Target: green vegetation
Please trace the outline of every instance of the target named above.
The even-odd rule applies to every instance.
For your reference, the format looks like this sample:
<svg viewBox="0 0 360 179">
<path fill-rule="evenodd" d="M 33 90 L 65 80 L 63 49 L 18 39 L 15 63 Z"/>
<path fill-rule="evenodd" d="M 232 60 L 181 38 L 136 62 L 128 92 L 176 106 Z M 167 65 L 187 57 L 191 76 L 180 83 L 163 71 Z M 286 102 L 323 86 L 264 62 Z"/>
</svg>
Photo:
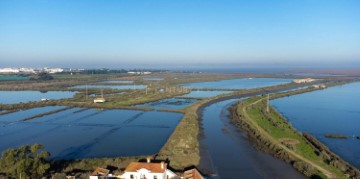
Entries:
<svg viewBox="0 0 360 179">
<path fill-rule="evenodd" d="M 1 104 L 0 109 L 8 112 L 35 107 L 61 105 L 72 107 L 120 109 L 153 110 L 150 108 L 138 108 L 133 105 L 156 101 L 185 94 L 191 91 L 177 86 L 178 84 L 183 83 L 220 80 L 227 79 L 245 77 L 281 77 L 279 76 L 250 75 L 246 74 L 235 75 L 213 74 L 173 73 L 160 73 L 147 76 L 130 76 L 126 74 L 99 74 L 95 75 L 85 74 L 68 75 L 64 74 L 55 74 L 53 80 L 44 82 L 40 81 L 10 82 L 0 83 L 0 89 L 23 90 L 68 90 L 68 86 L 88 84 L 93 84 L 101 81 L 110 80 L 130 80 L 137 84 L 144 84 L 148 86 L 148 89 L 134 90 L 126 90 L 104 89 L 103 92 L 106 102 L 99 104 L 93 104 L 94 96 L 88 96 L 92 94 L 99 97 L 100 89 L 81 89 L 72 99 L 53 100 L 6 105 Z M 258 95 L 269 91 L 273 91 L 301 86 L 301 84 L 290 83 L 277 86 L 245 90 L 240 90 L 210 98 L 202 99 L 190 106 L 182 110 L 173 110 L 173 112 L 180 112 L 184 113 L 184 117 L 178 125 L 173 133 L 166 143 L 155 157 L 157 159 L 170 160 L 170 166 L 180 171 L 186 167 L 199 165 L 200 157 L 199 141 L 198 137 L 201 130 L 198 113 L 203 106 L 223 99 L 227 99 L 249 95 Z M 80 160 L 55 161 L 51 167 L 50 173 L 54 178 L 58 177 L 62 178 L 66 174 L 75 175 L 78 177 L 83 177 L 97 167 L 101 167 L 111 169 L 123 169 L 130 161 L 137 161 L 147 157 L 141 156 L 136 156 L 132 157 L 82 159 Z M 271 120 L 271 124 L 280 129 L 290 128 L 287 135 L 283 135 L 280 131 L 265 127 L 269 124 L 258 120 L 268 131 L 274 132 L 275 139 L 282 145 L 307 154 L 310 159 L 314 159 L 319 158 L 318 154 L 312 148 L 305 144 L 306 140 L 286 123 Z M 318 168 L 300 160 L 293 163 L 293 166 L 301 171 L 309 171 L 308 176 L 326 176 Z M 298 90 L 293 92 L 281 93 L 273 97 L 281 97 L 300 93 Z M 281 149 L 278 155 L 286 156 L 288 161 L 293 161 L 294 156 L 288 155 Z M 163 78 L 163 80 L 155 81 L 149 81 L 142 79 L 145 77 L 154 77 Z M 327 86 L 344 83 L 350 81 L 330 81 Z M 314 88 L 308 88 L 300 91 L 305 92 L 319 90 Z M 262 142 L 272 146 L 272 141 L 268 141 L 263 138 Z M 276 117 L 276 113 L 269 116 L 264 116 L 265 119 Z M 254 110 L 251 115 L 258 115 L 259 110 Z M 341 171 L 335 170 L 336 176 L 341 176 Z"/>
<path fill-rule="evenodd" d="M 182 169 L 189 166 L 194 165 L 196 166 L 199 165 L 200 158 L 200 154 L 198 137 L 200 130 L 200 125 L 198 113 L 202 107 L 206 105 L 217 101 L 218 100 L 229 98 L 234 98 L 238 96 L 252 95 L 258 93 L 260 94 L 269 91 L 274 91 L 298 86 L 300 85 L 293 83 L 276 86 L 245 90 L 239 90 L 232 93 L 224 94 L 215 97 L 203 99 L 184 109 L 184 117 L 166 143 L 160 151 L 158 157 L 161 159 L 170 159 L 172 167 L 176 169 Z M 282 94 L 283 96 L 300 93 L 307 92 L 315 90 L 320 90 L 315 88 L 309 88 L 301 90 L 284 93 L 279 93 L 279 98 Z M 332 81 L 325 84 L 328 86 L 345 83 L 350 81 Z"/>
<path fill-rule="evenodd" d="M 55 177 L 63 178 L 68 175 L 74 176 L 77 178 L 89 178 L 89 175 L 98 167 L 109 169 L 111 173 L 116 175 L 119 174 L 121 170 L 124 170 L 129 163 L 138 161 L 143 160 L 147 158 L 147 156 L 133 156 L 129 157 L 125 157 L 107 158 L 93 158 L 87 159 L 67 160 L 63 160 L 53 161 L 49 172 L 52 177 L 57 178 Z"/>
<path fill-rule="evenodd" d="M 186 167 L 199 165 L 200 159 L 200 152 L 198 138 L 200 127 L 198 119 L 197 111 L 200 106 L 204 104 L 205 101 L 200 101 L 185 109 L 184 112 L 185 114 L 183 118 L 176 128 L 172 135 L 171 135 L 166 143 L 162 148 L 158 154 L 157 159 L 163 159 L 163 160 L 167 159 L 171 161 L 170 166 L 175 169 L 181 170 Z"/>
<path fill-rule="evenodd" d="M 262 97 L 252 97 L 239 103 L 233 111 L 232 121 L 238 126 L 248 131 L 250 136 L 256 141 L 257 148 L 266 151 L 287 162 L 292 164 L 294 168 L 295 168 L 309 177 L 334 178 L 346 178 L 349 176 L 356 177 L 360 177 L 360 174 L 358 170 L 338 158 L 328 157 L 332 155 L 331 151 L 324 152 L 310 143 L 302 134 L 297 132 L 278 112 L 271 108 L 269 112 L 266 111 L 266 98 Z M 345 163 L 340 165 L 339 163 Z"/>
<path fill-rule="evenodd" d="M 113 174 L 120 174 L 120 171 L 125 169 L 127 165 L 131 162 L 147 159 L 147 156 L 115 157 L 117 158 L 95 158 L 89 159 L 67 160 L 49 161 L 48 158 L 51 155 L 46 151 L 45 151 L 42 145 L 38 144 L 32 145 L 26 145 L 16 149 L 8 149 L 2 153 L 2 157 L 0 159 L 0 178 L 4 177 L 9 178 L 45 178 L 45 176 L 50 176 L 53 178 L 64 178 L 68 175 L 74 176 L 77 178 L 88 178 L 92 171 L 98 167 L 106 168 L 112 171 Z"/>
<path fill-rule="evenodd" d="M 34 75 L 30 77 L 30 80 L 41 81 L 46 81 L 55 79 L 53 77 L 53 75 L 52 77 L 49 73 L 45 72 L 41 72 L 39 73 Z"/>
<path fill-rule="evenodd" d="M 50 154 L 44 150 L 42 145 L 38 144 L 32 145 L 26 145 L 21 147 L 17 149 L 8 149 L 2 153 L 2 157 L 0 160 L 0 176 L 5 175 L 10 178 L 39 178 L 43 177 L 50 167 L 49 161 L 47 159 Z"/>
</svg>

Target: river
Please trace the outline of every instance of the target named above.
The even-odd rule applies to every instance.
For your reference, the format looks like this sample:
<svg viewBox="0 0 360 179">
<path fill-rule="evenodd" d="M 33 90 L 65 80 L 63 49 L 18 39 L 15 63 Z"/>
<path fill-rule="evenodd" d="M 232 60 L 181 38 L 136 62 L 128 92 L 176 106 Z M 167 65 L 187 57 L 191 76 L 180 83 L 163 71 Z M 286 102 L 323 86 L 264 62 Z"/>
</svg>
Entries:
<svg viewBox="0 0 360 179">
<path fill-rule="evenodd" d="M 229 112 L 228 108 L 239 99 L 230 99 L 224 101 L 218 102 L 205 107 L 202 112 L 202 128 L 203 126 L 202 136 L 200 140 L 201 152 L 201 168 L 202 168 L 216 174 L 213 178 L 292 178 L 306 178 L 301 174 L 299 173 L 288 164 L 267 154 L 257 150 L 254 147 L 247 137 L 246 132 L 240 130 L 232 124 L 230 123 Z"/>
</svg>

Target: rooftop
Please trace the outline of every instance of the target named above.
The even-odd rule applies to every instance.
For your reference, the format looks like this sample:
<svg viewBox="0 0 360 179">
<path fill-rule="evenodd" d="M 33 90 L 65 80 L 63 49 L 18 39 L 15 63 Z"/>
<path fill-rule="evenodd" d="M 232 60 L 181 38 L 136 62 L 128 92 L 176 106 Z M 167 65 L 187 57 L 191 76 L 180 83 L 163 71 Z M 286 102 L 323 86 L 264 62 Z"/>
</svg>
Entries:
<svg viewBox="0 0 360 179">
<path fill-rule="evenodd" d="M 103 168 L 97 167 L 99 168 L 96 168 L 92 174 L 92 176 L 107 176 L 109 174 L 109 170 Z"/>
<path fill-rule="evenodd" d="M 167 168 L 167 163 L 161 162 L 163 163 L 153 163 L 137 162 L 133 162 L 128 165 L 128 166 L 125 170 L 125 172 L 135 172 L 141 169 L 146 169 L 150 171 L 152 173 L 164 173 Z M 163 168 L 162 166 L 163 164 Z"/>
</svg>

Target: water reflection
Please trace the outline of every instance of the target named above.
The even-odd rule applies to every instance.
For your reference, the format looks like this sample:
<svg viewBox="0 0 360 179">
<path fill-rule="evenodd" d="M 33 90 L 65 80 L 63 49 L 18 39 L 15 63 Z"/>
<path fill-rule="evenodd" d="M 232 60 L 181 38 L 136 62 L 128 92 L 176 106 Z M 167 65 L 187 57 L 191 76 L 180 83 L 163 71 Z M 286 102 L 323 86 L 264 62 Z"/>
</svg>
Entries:
<svg viewBox="0 0 360 179">
<path fill-rule="evenodd" d="M 26 116 L 30 116 L 41 112 L 39 111 L 21 115 L 16 115 L 12 118 L 14 123 L 0 126 L 0 142 L 1 140 L 0 152 L 11 147 L 18 147 L 22 145 L 37 143 L 43 144 L 55 159 L 66 159 L 96 157 L 111 157 L 120 156 L 147 155 L 157 153 L 166 141 L 182 118 L 183 114 L 165 112 L 149 111 L 115 110 L 98 110 L 92 109 L 82 110 L 79 108 L 74 108 L 23 122 L 19 122 L 19 118 Z"/>
</svg>

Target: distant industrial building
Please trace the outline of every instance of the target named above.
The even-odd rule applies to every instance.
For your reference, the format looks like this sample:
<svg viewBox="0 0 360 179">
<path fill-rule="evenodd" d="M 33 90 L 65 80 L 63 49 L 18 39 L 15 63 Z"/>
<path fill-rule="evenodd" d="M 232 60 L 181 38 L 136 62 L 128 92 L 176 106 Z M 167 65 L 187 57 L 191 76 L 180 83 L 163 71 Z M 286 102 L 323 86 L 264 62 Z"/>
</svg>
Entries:
<svg viewBox="0 0 360 179">
<path fill-rule="evenodd" d="M 0 71 L 0 73 L 7 73 L 5 74 L 14 73 L 35 73 L 35 70 L 31 68 L 1 68 Z"/>
<path fill-rule="evenodd" d="M 147 75 L 152 73 L 153 72 L 145 71 L 146 72 L 142 71 L 130 71 L 126 73 L 130 74 L 143 75 Z"/>
<path fill-rule="evenodd" d="M 56 73 L 60 73 L 64 71 L 64 69 L 60 68 L 48 68 L 46 67 L 42 70 L 49 73 L 53 73 L 51 74 Z"/>
<path fill-rule="evenodd" d="M 304 83 L 310 83 L 317 80 L 310 78 L 306 78 L 304 79 L 296 79 L 292 81 L 295 83 L 299 83 L 297 84 Z"/>
<path fill-rule="evenodd" d="M 44 67 L 46 68 L 38 68 L 40 69 L 32 68 L 0 68 L 0 73 L 6 74 L 10 74 L 25 73 L 35 73 L 40 72 L 55 73 L 59 73 L 65 71 L 61 68 L 50 68 Z"/>
</svg>

